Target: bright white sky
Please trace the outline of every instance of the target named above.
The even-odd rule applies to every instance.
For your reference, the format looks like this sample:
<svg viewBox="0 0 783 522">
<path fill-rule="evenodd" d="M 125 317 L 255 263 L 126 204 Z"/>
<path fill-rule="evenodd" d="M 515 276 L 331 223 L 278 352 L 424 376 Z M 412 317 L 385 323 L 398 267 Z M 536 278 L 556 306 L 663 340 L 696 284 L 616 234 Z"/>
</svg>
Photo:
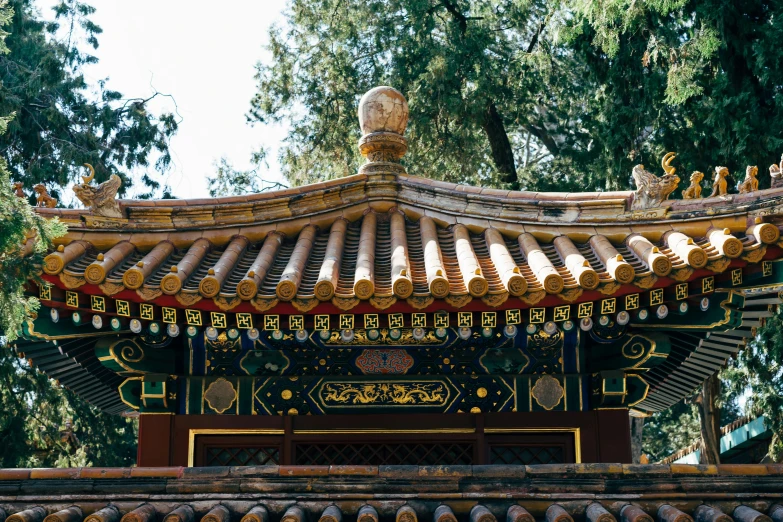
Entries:
<svg viewBox="0 0 783 522">
<path fill-rule="evenodd" d="M 262 49 L 270 24 L 281 23 L 285 0 L 224 0 L 216 3 L 203 0 L 90 0 L 89 4 L 98 9 L 91 19 L 105 31 L 99 37 L 100 48 L 94 53 L 101 61 L 87 69 L 87 79 L 91 84 L 108 77 L 108 86 L 128 97 L 147 97 L 153 92 L 150 83 L 160 92 L 173 95 L 182 119 L 178 132 L 171 142 L 173 165 L 165 181 L 177 198 L 208 197 L 207 176 L 214 175 L 213 162 L 224 156 L 238 168 L 248 168 L 251 151 L 263 145 L 268 149 L 270 169 L 261 176 L 268 181 L 284 181 L 279 173 L 277 154 L 286 129 L 279 126 L 250 126 L 244 119 L 255 91 L 254 66 L 258 60 L 268 60 L 270 56 Z M 36 0 L 46 20 L 53 18 L 50 9 L 55 0 Z M 166 98 L 148 106 L 151 111 L 173 110 L 173 104 Z M 151 172 L 153 179 L 161 179 L 157 172 Z"/>
</svg>

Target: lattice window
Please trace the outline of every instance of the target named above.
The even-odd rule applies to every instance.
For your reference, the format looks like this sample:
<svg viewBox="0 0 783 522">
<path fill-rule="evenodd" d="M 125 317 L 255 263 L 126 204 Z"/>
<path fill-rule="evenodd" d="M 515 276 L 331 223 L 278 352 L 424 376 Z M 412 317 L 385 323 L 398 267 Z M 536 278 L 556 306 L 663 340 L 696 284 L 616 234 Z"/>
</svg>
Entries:
<svg viewBox="0 0 783 522">
<path fill-rule="evenodd" d="M 519 464 L 523 465 L 542 464 L 557 464 L 565 462 L 564 455 L 564 450 L 562 446 L 554 446 L 490 445 L 490 464 Z"/>
<path fill-rule="evenodd" d="M 253 466 L 276 465 L 280 463 L 280 456 L 279 447 L 206 447 L 206 466 Z"/>
<path fill-rule="evenodd" d="M 300 465 L 444 465 L 473 464 L 473 443 L 458 442 L 460 443 L 427 443 L 343 444 L 297 444 L 295 450 L 295 464 Z"/>
</svg>

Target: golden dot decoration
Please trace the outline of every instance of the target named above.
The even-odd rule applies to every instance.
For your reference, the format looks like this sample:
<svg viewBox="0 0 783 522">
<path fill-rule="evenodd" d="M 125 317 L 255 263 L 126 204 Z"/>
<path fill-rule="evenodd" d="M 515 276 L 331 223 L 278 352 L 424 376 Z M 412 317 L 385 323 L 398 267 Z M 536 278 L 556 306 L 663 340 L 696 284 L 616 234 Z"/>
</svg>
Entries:
<svg viewBox="0 0 783 522">
<path fill-rule="evenodd" d="M 319 361 L 319 365 L 323 366 L 326 365 L 326 360 L 324 359 L 320 359 Z"/>
<path fill-rule="evenodd" d="M 443 360 L 443 364 L 447 364 L 446 365 L 450 364 L 450 362 L 451 362 L 449 358 L 444 358 Z"/>
<path fill-rule="evenodd" d="M 482 399 L 487 397 L 488 393 L 487 389 L 483 387 L 481 387 L 477 389 L 476 394 L 479 398 L 483 398 Z"/>
<path fill-rule="evenodd" d="M 290 400 L 292 398 L 293 394 L 290 390 L 286 389 L 282 391 L 281 394 L 282 399 L 286 400 Z"/>
<path fill-rule="evenodd" d="M 299 414 L 298 410 L 296 408 L 292 408 L 287 411 L 289 416 L 295 416 Z"/>
<path fill-rule="evenodd" d="M 470 413 L 474 414 L 478 414 L 481 413 L 481 409 L 478 407 L 473 407 L 470 409 Z"/>
</svg>

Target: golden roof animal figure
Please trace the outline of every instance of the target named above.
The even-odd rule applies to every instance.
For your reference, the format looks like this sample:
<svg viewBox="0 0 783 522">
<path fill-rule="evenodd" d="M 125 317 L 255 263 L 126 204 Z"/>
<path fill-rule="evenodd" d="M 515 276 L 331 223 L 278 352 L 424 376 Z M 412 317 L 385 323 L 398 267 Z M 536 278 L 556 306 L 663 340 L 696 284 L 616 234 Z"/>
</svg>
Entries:
<svg viewBox="0 0 783 522">
<path fill-rule="evenodd" d="M 670 165 L 676 154 L 670 151 L 662 158 L 662 167 L 665 173 L 662 177 L 658 177 L 650 172 L 645 170 L 644 165 L 638 165 L 633 168 L 632 175 L 637 187 L 632 206 L 632 210 L 642 210 L 660 207 L 668 198 L 671 193 L 677 188 L 680 178 L 675 175 L 676 168 Z"/>
<path fill-rule="evenodd" d="M 97 216 L 117 218 L 122 218 L 123 216 L 118 203 L 115 198 L 122 182 L 120 177 L 114 174 L 106 181 L 97 186 L 89 185 L 95 175 L 95 171 L 91 164 L 84 164 L 90 171 L 90 176 L 82 176 L 83 184 L 73 186 L 73 190 L 77 198 Z"/>
<path fill-rule="evenodd" d="M 37 195 L 36 200 L 37 201 L 36 206 L 39 207 L 50 208 L 54 208 L 57 206 L 58 200 L 50 196 L 46 188 L 43 184 L 36 184 L 33 188 Z"/>
<path fill-rule="evenodd" d="M 723 196 L 727 195 L 727 182 L 726 178 L 729 173 L 728 168 L 723 166 L 716 166 L 715 169 L 715 174 L 713 182 L 713 189 L 708 197 Z"/>
<path fill-rule="evenodd" d="M 683 192 L 682 197 L 684 199 L 697 199 L 701 198 L 701 194 L 702 190 L 701 183 L 703 181 L 704 175 L 701 171 L 694 171 L 691 175 L 690 180 L 690 184 L 688 188 Z"/>
<path fill-rule="evenodd" d="M 23 183 L 21 182 L 15 182 L 13 185 L 13 189 L 16 196 L 21 198 L 25 198 L 26 197 L 23 190 Z"/>
<path fill-rule="evenodd" d="M 741 194 L 754 192 L 758 190 L 758 185 L 759 185 L 757 177 L 758 170 L 757 166 L 747 166 L 746 171 L 746 176 L 742 183 L 740 184 L 739 189 L 739 193 Z"/>
</svg>

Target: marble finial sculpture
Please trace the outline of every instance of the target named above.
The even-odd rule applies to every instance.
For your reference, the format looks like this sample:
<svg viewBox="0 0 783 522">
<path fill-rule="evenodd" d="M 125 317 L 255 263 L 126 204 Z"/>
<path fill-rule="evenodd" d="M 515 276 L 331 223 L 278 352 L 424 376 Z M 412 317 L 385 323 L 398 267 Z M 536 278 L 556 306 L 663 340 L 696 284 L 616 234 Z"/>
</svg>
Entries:
<svg viewBox="0 0 783 522">
<path fill-rule="evenodd" d="M 360 169 L 359 173 L 382 172 L 404 173 L 406 169 L 398 162 L 407 151 L 407 142 L 403 135 L 407 125 L 409 113 L 407 101 L 400 91 L 388 86 L 380 86 L 372 89 L 363 95 L 359 103 L 358 114 L 360 125 L 363 135 L 359 143 L 360 151 L 367 161 Z"/>
</svg>

